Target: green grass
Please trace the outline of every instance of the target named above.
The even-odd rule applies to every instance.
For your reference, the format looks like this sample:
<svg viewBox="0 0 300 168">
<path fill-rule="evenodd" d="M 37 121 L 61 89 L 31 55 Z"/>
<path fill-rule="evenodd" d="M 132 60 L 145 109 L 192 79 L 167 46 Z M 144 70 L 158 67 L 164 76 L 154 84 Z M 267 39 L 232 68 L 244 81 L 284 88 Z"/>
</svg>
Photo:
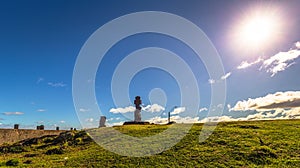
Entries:
<svg viewBox="0 0 300 168">
<path fill-rule="evenodd" d="M 91 140 L 84 132 L 73 132 L 64 139 L 59 139 L 56 137 L 44 137 L 34 141 L 35 143 L 24 145 L 17 144 L 11 145 L 7 145 L 0 147 L 0 166 L 6 166 L 8 162 L 17 167 L 273 167 L 300 167 L 300 120 L 281 120 L 279 121 L 260 121 L 219 123 L 217 127 L 213 133 L 205 142 L 199 143 L 199 135 L 202 128 L 202 124 L 194 124 L 192 128 L 184 138 L 177 144 L 168 150 L 156 155 L 144 157 L 130 157 L 118 155 L 104 149 Z M 163 131 L 169 127 L 165 125 L 148 125 L 138 126 L 131 125 L 129 126 L 116 127 L 115 129 L 123 133 L 137 137 L 144 137 L 154 135 Z"/>
</svg>

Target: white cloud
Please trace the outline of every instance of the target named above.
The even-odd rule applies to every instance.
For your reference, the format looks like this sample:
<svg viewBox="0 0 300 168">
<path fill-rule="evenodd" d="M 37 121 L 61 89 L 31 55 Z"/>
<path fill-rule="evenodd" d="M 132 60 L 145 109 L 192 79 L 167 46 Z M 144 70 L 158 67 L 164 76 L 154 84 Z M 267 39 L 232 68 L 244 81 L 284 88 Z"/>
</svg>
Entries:
<svg viewBox="0 0 300 168">
<path fill-rule="evenodd" d="M 40 112 L 45 112 L 47 110 L 45 109 L 38 109 L 35 111 Z"/>
<path fill-rule="evenodd" d="M 278 109 L 274 111 L 261 111 L 257 113 L 249 115 L 245 117 L 234 118 L 231 116 L 219 116 L 207 117 L 200 120 L 199 117 L 192 117 L 186 116 L 188 117 L 182 117 L 178 115 L 174 116 L 171 116 L 170 120 L 173 121 L 177 123 L 198 123 L 217 122 L 221 122 L 240 121 L 261 120 L 266 120 L 287 119 L 300 119 L 300 108 L 294 108 L 292 109 L 287 109 L 289 110 L 283 109 Z M 164 124 L 168 123 L 168 118 L 164 118 L 160 116 L 158 116 L 145 120 L 151 123 L 160 124 Z M 124 121 L 119 121 L 121 122 L 107 123 L 109 126 L 118 125 L 122 125 Z"/>
<path fill-rule="evenodd" d="M 223 104 L 219 104 L 218 103 L 217 108 L 222 108 L 223 106 Z"/>
<path fill-rule="evenodd" d="M 177 123 L 197 123 L 199 119 L 199 117 L 191 117 L 187 116 L 189 117 L 172 116 L 170 118 L 171 121 L 175 121 Z M 151 123 L 160 124 L 164 124 L 168 123 L 168 119 L 167 118 L 163 118 L 159 116 L 155 116 L 157 117 L 154 117 L 148 120 L 145 120 Z"/>
<path fill-rule="evenodd" d="M 238 119 L 235 119 L 230 116 L 217 116 L 213 117 L 207 117 L 199 121 L 199 123 L 214 122 L 222 122 L 235 121 Z"/>
<path fill-rule="evenodd" d="M 89 112 L 90 110 L 91 109 L 80 108 L 79 111 L 82 112 Z"/>
<path fill-rule="evenodd" d="M 295 43 L 295 45 L 299 50 L 300 48 L 300 41 L 299 41 Z"/>
<path fill-rule="evenodd" d="M 205 107 L 202 108 L 201 109 L 200 107 L 199 112 L 207 111 L 209 110 Z"/>
<path fill-rule="evenodd" d="M 23 115 L 25 113 L 21 112 L 4 112 L 1 114 L 6 115 Z"/>
<path fill-rule="evenodd" d="M 164 111 L 166 109 L 160 105 L 156 104 L 151 104 L 153 105 L 147 105 L 144 107 L 142 107 L 142 110 L 146 112 L 151 112 L 151 113 Z M 122 107 L 118 108 L 111 108 L 110 111 L 112 113 L 124 113 L 133 112 L 135 111 L 135 107 L 133 106 L 127 106 L 129 107 L 120 108 Z"/>
<path fill-rule="evenodd" d="M 114 113 L 123 113 L 134 112 L 135 111 L 135 107 L 133 106 L 127 106 L 129 107 L 119 108 L 111 108 L 109 111 L 109 112 Z"/>
<path fill-rule="evenodd" d="M 124 122 L 115 122 L 111 124 L 107 123 L 108 126 L 118 126 L 123 125 Z"/>
<path fill-rule="evenodd" d="M 214 84 L 216 81 L 214 79 L 210 79 L 207 81 L 211 84 Z"/>
<path fill-rule="evenodd" d="M 272 110 L 281 109 L 291 108 L 300 107 L 300 91 L 289 91 L 285 92 L 277 92 L 273 94 L 269 94 L 263 97 L 255 98 L 253 99 L 249 98 L 248 100 L 238 101 L 234 107 L 229 110 L 232 111 L 246 111 L 250 110 L 263 111 L 268 111 Z"/>
<path fill-rule="evenodd" d="M 231 72 L 229 72 L 227 73 L 221 77 L 221 80 L 224 80 L 228 78 L 231 74 Z"/>
<path fill-rule="evenodd" d="M 248 63 L 247 61 L 243 61 L 237 68 L 238 69 L 245 69 L 252 66 L 253 65 L 254 65 L 261 62 L 262 61 L 264 60 L 261 58 L 259 58 L 253 62 Z"/>
<path fill-rule="evenodd" d="M 115 118 L 110 118 L 105 121 L 111 122 L 109 121 L 117 121 L 122 119 L 119 117 Z"/>
<path fill-rule="evenodd" d="M 60 123 L 66 123 L 66 121 L 62 120 L 61 119 Z"/>
<path fill-rule="evenodd" d="M 35 123 L 40 124 L 44 124 L 44 121 L 38 121 Z"/>
<path fill-rule="evenodd" d="M 193 117 L 195 118 L 191 117 L 187 116 L 187 117 L 174 116 L 173 119 L 171 116 L 171 121 L 175 121 L 177 123 L 195 123 L 199 122 L 199 117 Z"/>
<path fill-rule="evenodd" d="M 234 118 L 230 116 L 224 116 L 208 117 L 203 119 L 199 121 L 199 123 L 214 122 L 221 122 L 240 121 L 261 120 L 267 120 L 286 119 L 300 119 L 300 108 L 294 108 L 290 109 L 280 109 L 269 111 L 260 111 L 254 114 L 251 114 L 245 117 Z"/>
<path fill-rule="evenodd" d="M 43 81 L 44 81 L 44 79 L 40 77 L 39 79 L 38 77 L 38 81 L 37 79 L 36 84 L 38 84 Z"/>
<path fill-rule="evenodd" d="M 84 121 L 89 122 L 93 122 L 95 120 L 92 118 L 88 118 Z"/>
<path fill-rule="evenodd" d="M 267 111 L 260 111 L 257 113 L 246 116 L 248 117 L 242 118 L 238 118 L 238 120 L 268 120 L 285 119 L 300 119 L 300 108 L 298 107 L 299 108 L 283 109 L 279 109 Z"/>
<path fill-rule="evenodd" d="M 231 105 L 229 104 L 227 104 L 227 108 L 230 109 L 231 109 Z"/>
<path fill-rule="evenodd" d="M 48 81 L 48 85 L 54 87 L 64 87 L 67 85 L 62 82 L 57 83 L 49 82 Z"/>
<path fill-rule="evenodd" d="M 264 69 L 269 73 L 271 73 L 271 78 L 279 72 L 286 70 L 286 69 L 294 64 L 295 64 L 295 58 L 296 60 L 299 56 L 300 58 L 300 43 L 299 41 L 294 44 L 295 45 L 288 51 L 284 52 L 280 52 L 266 59 L 259 58 L 253 62 L 251 62 L 243 61 L 238 67 L 237 65 L 237 69 L 244 69 L 252 66 L 253 65 L 257 64 L 262 62 L 262 63 L 259 70 Z"/>
<path fill-rule="evenodd" d="M 169 113 L 172 115 L 179 114 L 185 111 L 187 109 L 184 107 L 179 107 L 175 108 L 172 112 Z"/>
<path fill-rule="evenodd" d="M 159 124 L 163 124 L 168 123 L 168 119 L 167 118 L 163 118 L 159 116 L 155 116 L 157 117 L 154 117 L 150 119 L 146 120 L 147 121 L 151 123 Z"/>
<path fill-rule="evenodd" d="M 153 112 L 151 113 L 156 112 L 160 112 L 165 110 L 165 108 L 157 104 L 151 104 L 153 105 L 148 105 L 144 107 L 142 107 L 142 111 L 143 110 L 147 112 Z"/>
<path fill-rule="evenodd" d="M 221 79 L 208 79 L 208 83 L 211 84 L 217 83 L 218 82 L 222 82 L 222 81 L 227 79 L 231 74 L 231 72 L 229 72 L 224 75 L 219 78 Z"/>
<path fill-rule="evenodd" d="M 266 69 L 267 71 L 268 72 L 272 74 L 271 76 L 273 76 L 279 72 L 283 71 L 287 68 L 294 64 L 294 62 L 293 61 L 300 56 L 300 50 L 296 49 L 292 50 L 290 50 L 286 52 L 280 52 L 273 56 L 263 62 L 262 68 Z"/>
</svg>

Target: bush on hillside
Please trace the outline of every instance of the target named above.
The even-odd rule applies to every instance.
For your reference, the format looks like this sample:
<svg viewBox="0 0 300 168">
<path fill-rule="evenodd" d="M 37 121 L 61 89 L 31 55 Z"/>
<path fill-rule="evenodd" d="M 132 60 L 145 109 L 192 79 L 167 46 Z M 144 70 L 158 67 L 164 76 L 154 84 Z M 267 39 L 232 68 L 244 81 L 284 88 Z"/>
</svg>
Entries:
<svg viewBox="0 0 300 168">
<path fill-rule="evenodd" d="M 6 162 L 6 166 L 18 166 L 19 162 L 17 159 L 12 159 Z"/>
<path fill-rule="evenodd" d="M 47 150 L 45 154 L 49 155 L 58 154 L 63 154 L 64 153 L 63 149 L 59 148 L 55 148 Z"/>
</svg>

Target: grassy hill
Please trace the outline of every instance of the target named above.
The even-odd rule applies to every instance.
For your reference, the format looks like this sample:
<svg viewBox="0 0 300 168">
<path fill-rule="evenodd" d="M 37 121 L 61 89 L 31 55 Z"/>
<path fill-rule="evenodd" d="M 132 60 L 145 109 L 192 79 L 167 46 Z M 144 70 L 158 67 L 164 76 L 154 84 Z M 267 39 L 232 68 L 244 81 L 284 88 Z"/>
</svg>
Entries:
<svg viewBox="0 0 300 168">
<path fill-rule="evenodd" d="M 96 144 L 86 133 L 82 131 L 62 133 L 60 136 L 46 136 L 38 138 L 29 139 L 13 144 L 5 144 L 0 147 L 0 166 L 39 167 L 300 167 L 300 120 L 283 120 L 279 121 L 260 121 L 219 123 L 215 131 L 205 142 L 199 143 L 198 140 L 202 124 L 195 124 L 189 132 L 179 143 L 168 150 L 156 155 L 147 157 L 129 157 L 117 155 L 104 149 Z M 116 127 L 115 129 L 132 136 L 147 136 L 155 134 L 164 130 L 169 126 L 166 125 L 146 125 L 142 126 L 128 126 Z"/>
</svg>

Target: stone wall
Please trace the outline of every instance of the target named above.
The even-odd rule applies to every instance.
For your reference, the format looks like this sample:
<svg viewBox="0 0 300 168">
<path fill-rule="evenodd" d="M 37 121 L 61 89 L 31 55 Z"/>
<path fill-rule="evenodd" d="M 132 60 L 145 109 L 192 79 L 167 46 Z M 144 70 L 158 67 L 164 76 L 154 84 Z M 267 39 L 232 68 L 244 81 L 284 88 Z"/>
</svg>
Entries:
<svg viewBox="0 0 300 168">
<path fill-rule="evenodd" d="M 4 143 L 12 143 L 20 141 L 25 139 L 39 137 L 46 135 L 58 135 L 62 132 L 66 132 L 63 130 L 58 131 L 54 130 L 38 130 L 20 129 L 0 129 L 0 145 Z"/>
</svg>

